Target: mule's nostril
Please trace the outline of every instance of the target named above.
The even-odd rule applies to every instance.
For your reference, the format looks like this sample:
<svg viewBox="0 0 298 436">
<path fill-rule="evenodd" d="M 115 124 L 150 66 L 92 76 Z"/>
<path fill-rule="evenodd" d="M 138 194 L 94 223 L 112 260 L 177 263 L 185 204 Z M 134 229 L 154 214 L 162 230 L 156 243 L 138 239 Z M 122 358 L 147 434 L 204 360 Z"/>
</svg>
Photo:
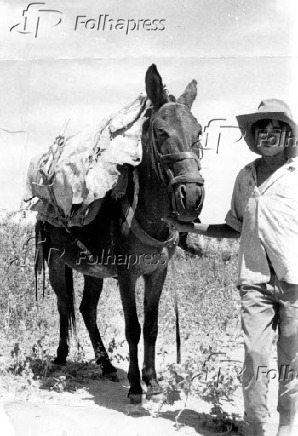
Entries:
<svg viewBox="0 0 298 436">
<path fill-rule="evenodd" d="M 197 208 L 201 205 L 202 197 L 202 192 L 201 188 L 197 187 L 197 194 L 196 209 L 199 209 Z"/>
<path fill-rule="evenodd" d="M 181 200 L 184 207 L 185 209 L 186 207 L 186 187 L 183 185 L 181 185 Z"/>
</svg>

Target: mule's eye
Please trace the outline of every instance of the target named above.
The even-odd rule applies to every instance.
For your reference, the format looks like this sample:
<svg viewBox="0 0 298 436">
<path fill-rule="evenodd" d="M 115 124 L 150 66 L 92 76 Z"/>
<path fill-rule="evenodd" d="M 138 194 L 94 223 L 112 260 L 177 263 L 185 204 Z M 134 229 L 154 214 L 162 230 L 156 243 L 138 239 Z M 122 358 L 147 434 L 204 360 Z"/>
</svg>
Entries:
<svg viewBox="0 0 298 436">
<path fill-rule="evenodd" d="M 163 141 L 167 140 L 169 137 L 168 133 L 160 129 L 157 129 L 156 133 L 158 138 L 158 140 Z"/>
</svg>

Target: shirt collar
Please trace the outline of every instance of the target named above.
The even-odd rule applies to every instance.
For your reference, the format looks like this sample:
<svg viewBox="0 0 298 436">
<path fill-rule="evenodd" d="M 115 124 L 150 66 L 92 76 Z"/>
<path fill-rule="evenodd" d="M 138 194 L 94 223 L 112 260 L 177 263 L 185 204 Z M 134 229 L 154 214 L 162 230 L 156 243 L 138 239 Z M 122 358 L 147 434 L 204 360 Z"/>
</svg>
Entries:
<svg viewBox="0 0 298 436">
<path fill-rule="evenodd" d="M 291 158 L 286 161 L 284 165 L 277 170 L 277 171 L 282 170 L 282 172 L 285 170 L 289 170 L 291 171 L 296 170 L 297 172 L 298 168 L 298 157 L 294 157 L 296 158 Z M 245 166 L 245 170 L 246 169 L 254 174 L 256 173 L 256 161 L 260 159 L 261 158 L 257 158 L 257 159 L 249 163 Z"/>
<path fill-rule="evenodd" d="M 256 166 L 256 161 L 260 159 L 260 158 L 257 159 L 251 162 L 245 166 L 245 169 L 249 171 L 255 183 L 255 189 L 257 189 L 261 194 L 264 192 L 278 180 L 282 177 L 287 174 L 288 171 L 295 172 L 298 170 L 298 159 L 297 157 L 295 158 L 291 158 L 286 161 L 284 165 L 276 170 L 268 179 L 265 183 L 257 187 Z"/>
</svg>

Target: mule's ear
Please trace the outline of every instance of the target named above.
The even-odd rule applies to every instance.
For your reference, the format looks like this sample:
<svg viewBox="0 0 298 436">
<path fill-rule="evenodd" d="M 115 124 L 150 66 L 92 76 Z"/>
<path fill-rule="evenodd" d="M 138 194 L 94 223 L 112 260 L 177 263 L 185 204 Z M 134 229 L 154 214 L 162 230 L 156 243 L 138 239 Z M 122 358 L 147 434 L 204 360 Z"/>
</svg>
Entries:
<svg viewBox="0 0 298 436">
<path fill-rule="evenodd" d="M 146 73 L 145 83 L 146 85 L 146 91 L 147 95 L 152 102 L 153 106 L 157 109 L 161 106 L 168 101 L 166 93 L 163 84 L 162 79 L 158 72 L 156 65 L 152 64 L 148 69 Z"/>
<path fill-rule="evenodd" d="M 190 110 L 191 108 L 191 107 L 197 95 L 197 84 L 196 80 L 192 80 L 187 86 L 184 92 L 177 100 L 178 103 L 186 105 Z"/>
</svg>

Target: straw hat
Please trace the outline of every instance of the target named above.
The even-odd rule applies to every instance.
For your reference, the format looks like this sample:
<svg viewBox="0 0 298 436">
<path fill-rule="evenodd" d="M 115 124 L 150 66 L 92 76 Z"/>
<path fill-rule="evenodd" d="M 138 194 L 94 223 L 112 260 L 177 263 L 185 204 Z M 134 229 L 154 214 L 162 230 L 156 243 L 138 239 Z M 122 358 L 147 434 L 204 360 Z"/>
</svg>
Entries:
<svg viewBox="0 0 298 436">
<path fill-rule="evenodd" d="M 291 111 L 289 107 L 284 101 L 277 99 L 265 99 L 267 100 L 262 100 L 256 112 L 237 116 L 236 118 L 238 122 L 239 127 L 242 131 L 245 140 L 251 151 L 260 154 L 258 150 L 255 145 L 255 138 L 251 128 L 253 124 L 260 120 L 267 119 L 275 120 L 285 122 L 291 127 L 293 135 L 297 136 L 298 127 L 293 118 Z"/>
</svg>

